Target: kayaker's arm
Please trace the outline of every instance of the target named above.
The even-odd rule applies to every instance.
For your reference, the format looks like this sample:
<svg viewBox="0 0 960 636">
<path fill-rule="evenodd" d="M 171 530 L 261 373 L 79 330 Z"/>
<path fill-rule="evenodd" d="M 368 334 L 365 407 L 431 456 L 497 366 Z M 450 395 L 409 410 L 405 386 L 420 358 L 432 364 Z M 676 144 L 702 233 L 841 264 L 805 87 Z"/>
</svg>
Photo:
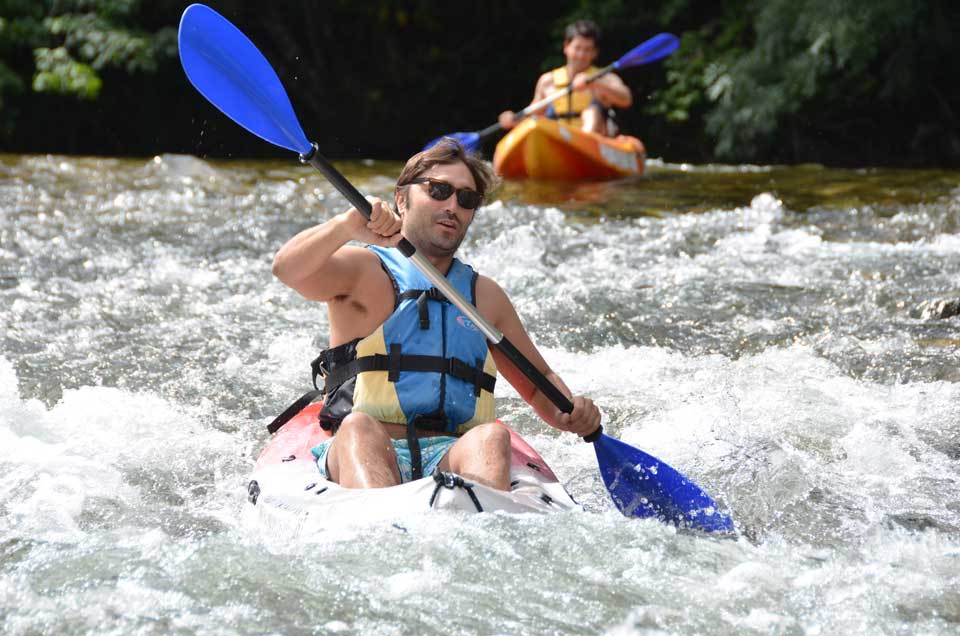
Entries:
<svg viewBox="0 0 960 636">
<path fill-rule="evenodd" d="M 537 82 L 533 98 L 527 108 L 546 97 L 553 90 L 553 85 L 552 74 L 548 72 L 541 75 Z M 514 111 L 508 110 L 501 113 L 498 117 L 498 122 L 502 128 L 508 130 L 514 127 L 519 122 Z M 529 115 L 539 115 L 546 112 L 548 106 L 544 106 Z"/>
<path fill-rule="evenodd" d="M 622 109 L 629 108 L 632 104 L 632 92 L 619 76 L 613 73 L 609 73 L 588 84 L 585 80 L 589 76 L 585 73 L 580 73 L 574 78 L 573 87 L 574 91 L 583 90 L 591 90 L 596 99 L 606 106 Z"/>
<path fill-rule="evenodd" d="M 544 72 L 538 79 L 535 89 L 535 93 L 530 105 L 542 100 L 552 93 L 555 89 L 554 85 L 552 72 Z M 546 112 L 548 106 L 545 106 L 531 114 L 542 114 Z"/>
<path fill-rule="evenodd" d="M 308 299 L 320 301 L 328 301 L 337 296 L 349 294 L 356 286 L 367 262 L 376 264 L 376 258 L 367 250 L 346 245 L 352 240 L 375 245 L 395 246 L 401 239 L 399 217 L 384 203 L 375 200 L 371 217 L 369 222 L 354 208 L 321 224 L 302 231 L 287 242 L 277 253 L 273 262 L 272 273 L 284 283 Z"/>
<path fill-rule="evenodd" d="M 558 429 L 575 433 L 581 436 L 594 432 L 600 424 L 600 412 L 590 399 L 582 396 L 574 396 L 559 376 L 550 368 L 529 337 L 515 309 L 506 294 L 498 284 L 484 276 L 480 276 L 477 284 L 478 308 L 528 360 L 574 404 L 574 411 L 569 414 L 562 413 L 550 399 L 545 395 L 496 348 L 492 349 L 494 359 L 501 374 L 545 422 Z"/>
</svg>

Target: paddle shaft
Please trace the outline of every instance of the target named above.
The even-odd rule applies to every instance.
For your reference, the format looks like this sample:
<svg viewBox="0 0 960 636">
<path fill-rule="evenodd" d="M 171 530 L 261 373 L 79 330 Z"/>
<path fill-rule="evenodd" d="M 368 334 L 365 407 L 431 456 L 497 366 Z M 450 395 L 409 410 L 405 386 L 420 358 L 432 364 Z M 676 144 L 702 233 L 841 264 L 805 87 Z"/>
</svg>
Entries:
<svg viewBox="0 0 960 636">
<path fill-rule="evenodd" d="M 413 244 L 403 237 L 397 247 L 433 284 L 447 299 L 464 313 L 475 324 L 494 347 L 508 358 L 557 408 L 566 413 L 573 412 L 573 403 L 538 369 L 494 326 L 481 315 L 478 311 L 434 266 L 428 259 L 418 252 Z M 330 182 L 366 219 L 370 219 L 372 212 L 372 205 L 345 177 L 318 152 L 317 145 L 313 144 L 312 152 L 300 156 L 300 160 L 313 166 L 327 178 Z M 587 437 L 598 436 L 601 429 Z"/>
<path fill-rule="evenodd" d="M 531 104 L 522 110 L 515 114 L 516 121 L 521 120 L 540 109 L 560 98 L 570 94 L 573 90 L 572 81 L 567 87 L 551 94 Z M 596 80 L 614 70 L 619 66 L 617 61 L 601 69 L 587 77 L 586 82 L 591 83 Z M 496 123 L 483 129 L 477 133 L 481 139 L 489 136 L 503 129 L 500 123 Z"/>
</svg>

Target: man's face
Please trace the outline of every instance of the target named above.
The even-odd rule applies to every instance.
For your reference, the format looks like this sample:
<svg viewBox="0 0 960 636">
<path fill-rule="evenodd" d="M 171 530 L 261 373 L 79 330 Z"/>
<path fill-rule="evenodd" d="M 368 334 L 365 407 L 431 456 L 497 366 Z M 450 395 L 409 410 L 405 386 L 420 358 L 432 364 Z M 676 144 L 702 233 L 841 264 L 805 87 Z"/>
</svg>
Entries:
<svg viewBox="0 0 960 636">
<path fill-rule="evenodd" d="M 428 183 L 409 185 L 397 194 L 396 203 L 402 217 L 402 235 L 428 256 L 453 256 L 461 243 L 474 217 L 474 210 L 465 209 L 458 204 L 456 193 L 439 202 L 430 196 Z M 437 179 L 448 183 L 458 189 L 463 188 L 476 189 L 476 183 L 465 163 L 458 161 L 451 164 L 437 164 L 418 176 Z"/>
<path fill-rule="evenodd" d="M 590 38 L 586 38 L 582 36 L 576 36 L 564 44 L 563 51 L 566 57 L 568 65 L 571 66 L 574 72 L 580 72 L 588 68 L 593 62 L 596 57 L 598 52 L 595 41 Z"/>
</svg>

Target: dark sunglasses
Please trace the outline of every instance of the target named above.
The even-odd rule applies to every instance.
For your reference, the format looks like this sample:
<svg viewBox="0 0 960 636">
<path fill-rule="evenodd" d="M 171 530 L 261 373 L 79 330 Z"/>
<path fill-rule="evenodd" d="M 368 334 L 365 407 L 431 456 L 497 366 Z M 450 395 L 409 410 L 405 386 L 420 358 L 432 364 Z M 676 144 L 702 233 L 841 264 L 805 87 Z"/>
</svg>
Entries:
<svg viewBox="0 0 960 636">
<path fill-rule="evenodd" d="M 426 177 L 420 177 L 409 181 L 413 184 L 428 183 L 428 195 L 435 200 L 440 201 L 445 201 L 455 193 L 458 204 L 463 208 L 469 210 L 474 210 L 481 204 L 483 197 L 479 192 L 468 188 L 462 188 L 458 189 L 448 182 L 438 179 Z"/>
</svg>

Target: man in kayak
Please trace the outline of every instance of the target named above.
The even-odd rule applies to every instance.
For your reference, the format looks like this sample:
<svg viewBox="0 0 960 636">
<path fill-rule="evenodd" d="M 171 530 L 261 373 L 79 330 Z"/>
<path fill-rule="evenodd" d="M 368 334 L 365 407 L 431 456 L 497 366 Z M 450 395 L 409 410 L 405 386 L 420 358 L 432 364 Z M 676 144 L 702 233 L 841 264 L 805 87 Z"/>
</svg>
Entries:
<svg viewBox="0 0 960 636">
<path fill-rule="evenodd" d="M 503 491 L 510 488 L 511 443 L 509 430 L 495 421 L 493 390 L 498 369 L 545 422 L 556 428 L 585 437 L 600 425 L 600 412 L 589 398 L 573 396 L 533 345 L 507 295 L 494 280 L 478 274 L 454 257 L 493 179 L 489 167 L 449 137 L 411 158 L 401 172 L 394 194 L 394 207 L 374 198 L 369 222 L 354 208 L 296 235 L 276 253 L 272 273 L 304 297 L 327 303 L 331 345 L 317 360 L 325 381 L 321 424 L 336 431 L 334 437 L 313 450 L 326 477 L 348 488 L 386 487 L 431 474 L 436 467 Z M 413 244 L 519 351 L 574 402 L 573 412 L 565 415 L 497 350 L 490 348 L 480 330 L 453 305 L 446 301 L 395 247 L 403 236 Z M 348 244 L 353 240 L 367 247 Z"/>
<path fill-rule="evenodd" d="M 592 65 L 599 52 L 600 28 L 590 20 L 580 20 L 567 26 L 563 47 L 567 65 L 542 74 L 536 83 L 535 92 L 531 104 L 543 99 L 552 93 L 566 88 L 572 81 L 573 91 L 566 96 L 558 99 L 537 113 L 578 125 L 585 131 L 610 136 L 617 135 L 615 123 L 608 122 L 607 115 L 610 108 L 629 108 L 632 104 L 632 92 L 619 76 L 611 72 L 588 84 L 587 77 L 600 69 Z M 511 129 L 519 122 L 512 110 L 502 112 L 498 119 L 504 129 Z"/>
</svg>

